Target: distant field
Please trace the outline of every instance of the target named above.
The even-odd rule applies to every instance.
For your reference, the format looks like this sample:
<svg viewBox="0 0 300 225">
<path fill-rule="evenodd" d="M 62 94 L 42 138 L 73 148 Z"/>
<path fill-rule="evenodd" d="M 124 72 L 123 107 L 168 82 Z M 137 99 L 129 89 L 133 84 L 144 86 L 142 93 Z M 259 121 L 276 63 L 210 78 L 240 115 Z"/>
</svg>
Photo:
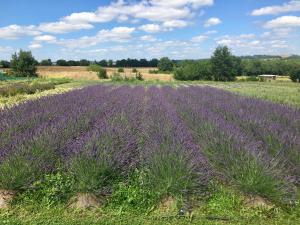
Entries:
<svg viewBox="0 0 300 225">
<path fill-rule="evenodd" d="M 99 79 L 97 76 L 96 72 L 91 72 L 86 69 L 89 67 L 74 66 L 74 67 L 52 66 L 39 66 L 38 69 L 38 73 L 41 77 L 52 78 L 57 78 L 66 77 L 70 78 L 79 79 L 98 80 Z M 137 68 L 138 72 L 140 72 L 145 80 L 153 80 L 168 81 L 172 81 L 173 79 L 172 75 L 170 74 L 150 74 L 148 71 L 158 69 L 156 68 Z M 119 74 L 123 75 L 121 76 L 131 77 L 135 75 L 135 73 L 132 73 L 133 68 L 124 68 L 124 72 Z M 114 73 L 118 71 L 118 68 L 106 68 L 108 73 L 108 76 L 112 76 Z"/>
</svg>

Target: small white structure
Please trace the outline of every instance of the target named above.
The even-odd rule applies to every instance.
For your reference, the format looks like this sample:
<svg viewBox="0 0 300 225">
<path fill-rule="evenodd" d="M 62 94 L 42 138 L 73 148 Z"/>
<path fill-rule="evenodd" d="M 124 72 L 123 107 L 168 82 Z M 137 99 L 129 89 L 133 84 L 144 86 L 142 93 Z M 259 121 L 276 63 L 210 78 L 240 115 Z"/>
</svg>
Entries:
<svg viewBox="0 0 300 225">
<path fill-rule="evenodd" d="M 269 75 L 263 74 L 265 75 L 260 75 L 258 76 L 260 81 L 265 81 L 270 80 L 268 81 L 275 80 L 277 79 L 277 75 Z"/>
</svg>

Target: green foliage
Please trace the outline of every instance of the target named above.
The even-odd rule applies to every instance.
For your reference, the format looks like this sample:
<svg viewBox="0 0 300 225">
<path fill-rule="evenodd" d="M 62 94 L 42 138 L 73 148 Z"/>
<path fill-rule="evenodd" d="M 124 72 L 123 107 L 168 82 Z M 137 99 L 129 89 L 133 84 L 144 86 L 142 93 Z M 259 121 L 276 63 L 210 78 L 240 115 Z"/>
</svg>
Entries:
<svg viewBox="0 0 300 225">
<path fill-rule="evenodd" d="M 24 51 L 20 50 L 20 51 L 18 54 L 16 53 L 12 55 L 11 66 L 13 73 L 15 76 L 24 77 L 35 77 L 37 76 L 36 72 L 36 68 L 37 62 L 32 55 L 33 54 L 29 51 Z"/>
<path fill-rule="evenodd" d="M 97 72 L 98 77 L 101 79 L 106 79 L 108 78 L 106 69 L 97 64 L 92 64 L 88 67 L 88 71 Z"/>
<path fill-rule="evenodd" d="M 9 61 L 1 60 L 0 63 L 0 68 L 10 68 L 10 62 Z"/>
<path fill-rule="evenodd" d="M 158 63 L 158 67 L 160 71 L 173 71 L 174 64 L 168 57 L 164 57 L 160 59 Z"/>
<path fill-rule="evenodd" d="M 70 83 L 73 81 L 71 78 L 49 78 L 45 81 L 48 82 L 49 82 L 54 85 L 59 85 L 63 84 Z"/>
<path fill-rule="evenodd" d="M 132 71 L 132 73 L 137 73 L 139 71 L 135 68 L 133 68 Z"/>
<path fill-rule="evenodd" d="M 216 216 L 221 217 L 225 217 L 234 216 L 242 210 L 243 205 L 241 196 L 232 190 L 229 189 L 222 185 L 218 184 L 213 184 L 210 191 L 211 195 L 206 205 L 205 206 L 205 210 L 207 214 Z"/>
<path fill-rule="evenodd" d="M 123 73 L 124 72 L 124 68 L 118 68 L 118 73 Z"/>
<path fill-rule="evenodd" d="M 227 46 L 221 46 L 217 47 L 213 54 L 211 58 L 212 70 L 213 76 L 215 81 L 234 81 L 236 76 L 237 76 L 237 71 L 235 68 L 235 63 L 236 65 L 235 59 Z"/>
<path fill-rule="evenodd" d="M 239 82 L 254 82 L 259 81 L 259 78 L 255 76 L 251 76 L 244 78 L 236 80 Z"/>
<path fill-rule="evenodd" d="M 300 83 L 300 67 L 295 67 L 291 69 L 290 74 L 290 78 L 293 82 L 297 82 Z"/>
<path fill-rule="evenodd" d="M 8 97 L 10 96 L 14 96 L 20 94 L 33 94 L 37 92 L 38 91 L 43 91 L 53 89 L 55 88 L 55 84 L 47 82 L 45 83 L 35 82 L 35 81 L 30 83 L 28 82 L 21 82 L 15 83 L 0 87 L 0 96 Z"/>
<path fill-rule="evenodd" d="M 55 167 L 55 163 L 57 162 L 57 157 L 47 140 L 41 141 L 38 138 L 35 142 L 27 144 L 29 146 L 23 146 L 22 150 L 17 154 L 13 154 L 8 157 L 1 163 L 0 168 L 0 189 L 7 189 L 16 190 L 25 189 L 29 187 L 33 182 L 40 179 L 44 174 L 48 172 L 48 168 Z"/>
<path fill-rule="evenodd" d="M 129 177 L 128 182 L 121 182 L 115 185 L 113 193 L 108 200 L 108 207 L 117 209 L 122 212 L 124 211 L 126 212 L 130 211 L 137 212 L 145 212 L 151 209 L 155 204 L 157 200 L 157 194 L 151 187 L 149 182 L 149 178 L 148 173 L 141 171 L 135 170 Z"/>
<path fill-rule="evenodd" d="M 89 71 L 95 72 L 99 72 L 101 68 L 101 66 L 97 64 L 92 64 L 86 69 Z"/>
<path fill-rule="evenodd" d="M 91 64 L 88 68 L 88 70 L 93 72 L 97 72 L 98 77 L 101 79 L 106 79 L 108 78 L 106 69 L 102 67 L 99 65 L 95 64 Z"/>
<path fill-rule="evenodd" d="M 212 78 L 211 66 L 209 61 L 205 61 L 203 60 L 201 61 L 185 61 L 181 63 L 179 67 L 175 69 L 174 78 L 178 80 L 186 80 L 184 81 L 191 80 L 211 80 Z"/>
<path fill-rule="evenodd" d="M 111 78 L 112 81 L 117 82 L 124 81 L 124 78 L 118 73 L 114 73 Z"/>
<path fill-rule="evenodd" d="M 60 172 L 56 172 L 58 173 L 45 175 L 42 179 L 35 182 L 31 185 L 30 189 L 21 194 L 19 198 L 22 202 L 37 204 L 35 203 L 41 204 L 47 206 L 54 206 L 60 203 L 66 202 L 71 195 L 74 187 L 74 178 L 66 175 Z"/>
<path fill-rule="evenodd" d="M 114 169 L 110 167 L 110 165 L 104 160 L 97 159 L 93 157 L 82 154 L 79 156 L 75 157 L 72 161 L 69 169 L 71 174 L 75 177 L 75 187 L 77 191 L 82 192 L 94 192 L 99 191 L 103 187 L 110 184 L 111 180 L 113 180 L 116 175 Z"/>
<path fill-rule="evenodd" d="M 162 198 L 170 196 L 181 198 L 185 193 L 185 192 L 192 193 L 197 190 L 199 190 L 197 179 L 197 175 L 194 173 L 193 169 L 185 156 L 166 151 L 166 152 L 161 151 L 152 156 L 152 159 L 150 159 L 150 163 L 146 166 L 149 175 L 149 179 L 151 182 L 152 189 L 156 191 L 158 195 Z"/>
<path fill-rule="evenodd" d="M 141 81 L 145 80 L 144 79 L 141 73 L 139 72 L 135 75 L 135 79 Z"/>
<path fill-rule="evenodd" d="M 51 60 L 52 59 L 44 59 L 46 60 L 42 60 L 40 63 L 41 66 L 52 66 L 53 64 Z"/>
</svg>

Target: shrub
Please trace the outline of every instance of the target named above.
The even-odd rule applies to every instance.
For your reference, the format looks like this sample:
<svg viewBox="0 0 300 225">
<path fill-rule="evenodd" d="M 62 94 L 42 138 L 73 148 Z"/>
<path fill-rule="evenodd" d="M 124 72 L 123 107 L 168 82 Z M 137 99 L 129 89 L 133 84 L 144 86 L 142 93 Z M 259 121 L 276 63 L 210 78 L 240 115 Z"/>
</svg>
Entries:
<svg viewBox="0 0 300 225">
<path fill-rule="evenodd" d="M 107 79 L 108 78 L 106 69 L 102 68 L 100 68 L 100 70 L 98 72 L 98 77 L 101 79 Z"/>
<path fill-rule="evenodd" d="M 158 74 L 159 72 L 159 70 L 149 70 L 149 73 L 152 74 Z"/>
<path fill-rule="evenodd" d="M 212 79 L 211 66 L 209 62 L 207 61 L 184 61 L 179 67 L 175 69 L 174 78 L 178 80 L 210 80 Z"/>
<path fill-rule="evenodd" d="M 137 73 L 139 71 L 135 68 L 133 68 L 132 71 L 132 73 Z"/>
<path fill-rule="evenodd" d="M 32 82 L 31 84 L 29 83 L 16 83 L 0 87 L 0 95 L 5 97 L 14 96 L 18 94 L 33 94 L 37 92 L 35 91 L 41 91 L 50 90 L 55 88 L 55 85 L 52 83 L 46 83 Z"/>
<path fill-rule="evenodd" d="M 136 80 L 143 81 L 144 79 L 141 73 L 139 72 L 138 72 L 135 77 Z"/>
<path fill-rule="evenodd" d="M 51 60 L 52 59 L 44 59 L 46 60 L 42 60 L 40 63 L 41 66 L 52 66 L 53 64 Z"/>
<path fill-rule="evenodd" d="M 101 68 L 101 66 L 96 64 L 92 64 L 86 69 L 89 71 L 95 72 L 99 72 Z"/>
<path fill-rule="evenodd" d="M 160 71 L 172 71 L 174 66 L 173 62 L 167 57 L 164 57 L 160 59 L 158 63 L 158 67 Z"/>
<path fill-rule="evenodd" d="M 291 69 L 290 74 L 290 79 L 294 82 L 300 82 L 300 67 L 295 68 Z"/>
<path fill-rule="evenodd" d="M 11 66 L 13 73 L 15 76 L 24 77 L 35 77 L 37 76 L 36 69 L 37 62 L 32 55 L 32 54 L 30 51 L 28 52 L 20 50 L 21 51 L 17 54 L 16 52 L 13 56 L 12 54 Z"/>
<path fill-rule="evenodd" d="M 119 73 L 114 73 L 112 76 L 111 80 L 114 81 L 118 81 L 116 82 L 121 81 L 125 80 L 124 79 Z"/>
<path fill-rule="evenodd" d="M 124 68 L 118 68 L 118 73 L 123 73 L 124 72 Z"/>
</svg>

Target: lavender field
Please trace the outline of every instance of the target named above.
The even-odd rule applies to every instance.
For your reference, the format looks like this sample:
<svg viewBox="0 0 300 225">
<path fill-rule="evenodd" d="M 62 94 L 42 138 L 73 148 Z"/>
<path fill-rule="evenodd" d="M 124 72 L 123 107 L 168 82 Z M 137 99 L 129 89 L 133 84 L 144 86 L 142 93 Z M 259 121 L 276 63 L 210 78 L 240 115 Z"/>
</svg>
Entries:
<svg viewBox="0 0 300 225">
<path fill-rule="evenodd" d="M 115 184 L 121 182 L 126 184 L 131 182 L 132 175 L 138 171 L 146 176 L 147 181 L 145 186 L 156 193 L 156 201 L 167 196 L 182 197 L 186 203 L 191 198 L 205 198 L 208 194 L 211 183 L 215 182 L 234 187 L 246 195 L 260 196 L 278 205 L 294 204 L 297 200 L 297 191 L 300 181 L 300 110 L 266 101 L 241 96 L 215 88 L 195 86 L 174 88 L 168 87 L 149 87 L 111 86 L 97 85 L 59 95 L 46 97 L 20 104 L 0 111 L 0 189 L 21 192 L 31 188 L 33 183 L 43 179 L 45 175 L 54 174 L 59 171 L 74 178 L 74 192 L 114 195 Z"/>
</svg>

